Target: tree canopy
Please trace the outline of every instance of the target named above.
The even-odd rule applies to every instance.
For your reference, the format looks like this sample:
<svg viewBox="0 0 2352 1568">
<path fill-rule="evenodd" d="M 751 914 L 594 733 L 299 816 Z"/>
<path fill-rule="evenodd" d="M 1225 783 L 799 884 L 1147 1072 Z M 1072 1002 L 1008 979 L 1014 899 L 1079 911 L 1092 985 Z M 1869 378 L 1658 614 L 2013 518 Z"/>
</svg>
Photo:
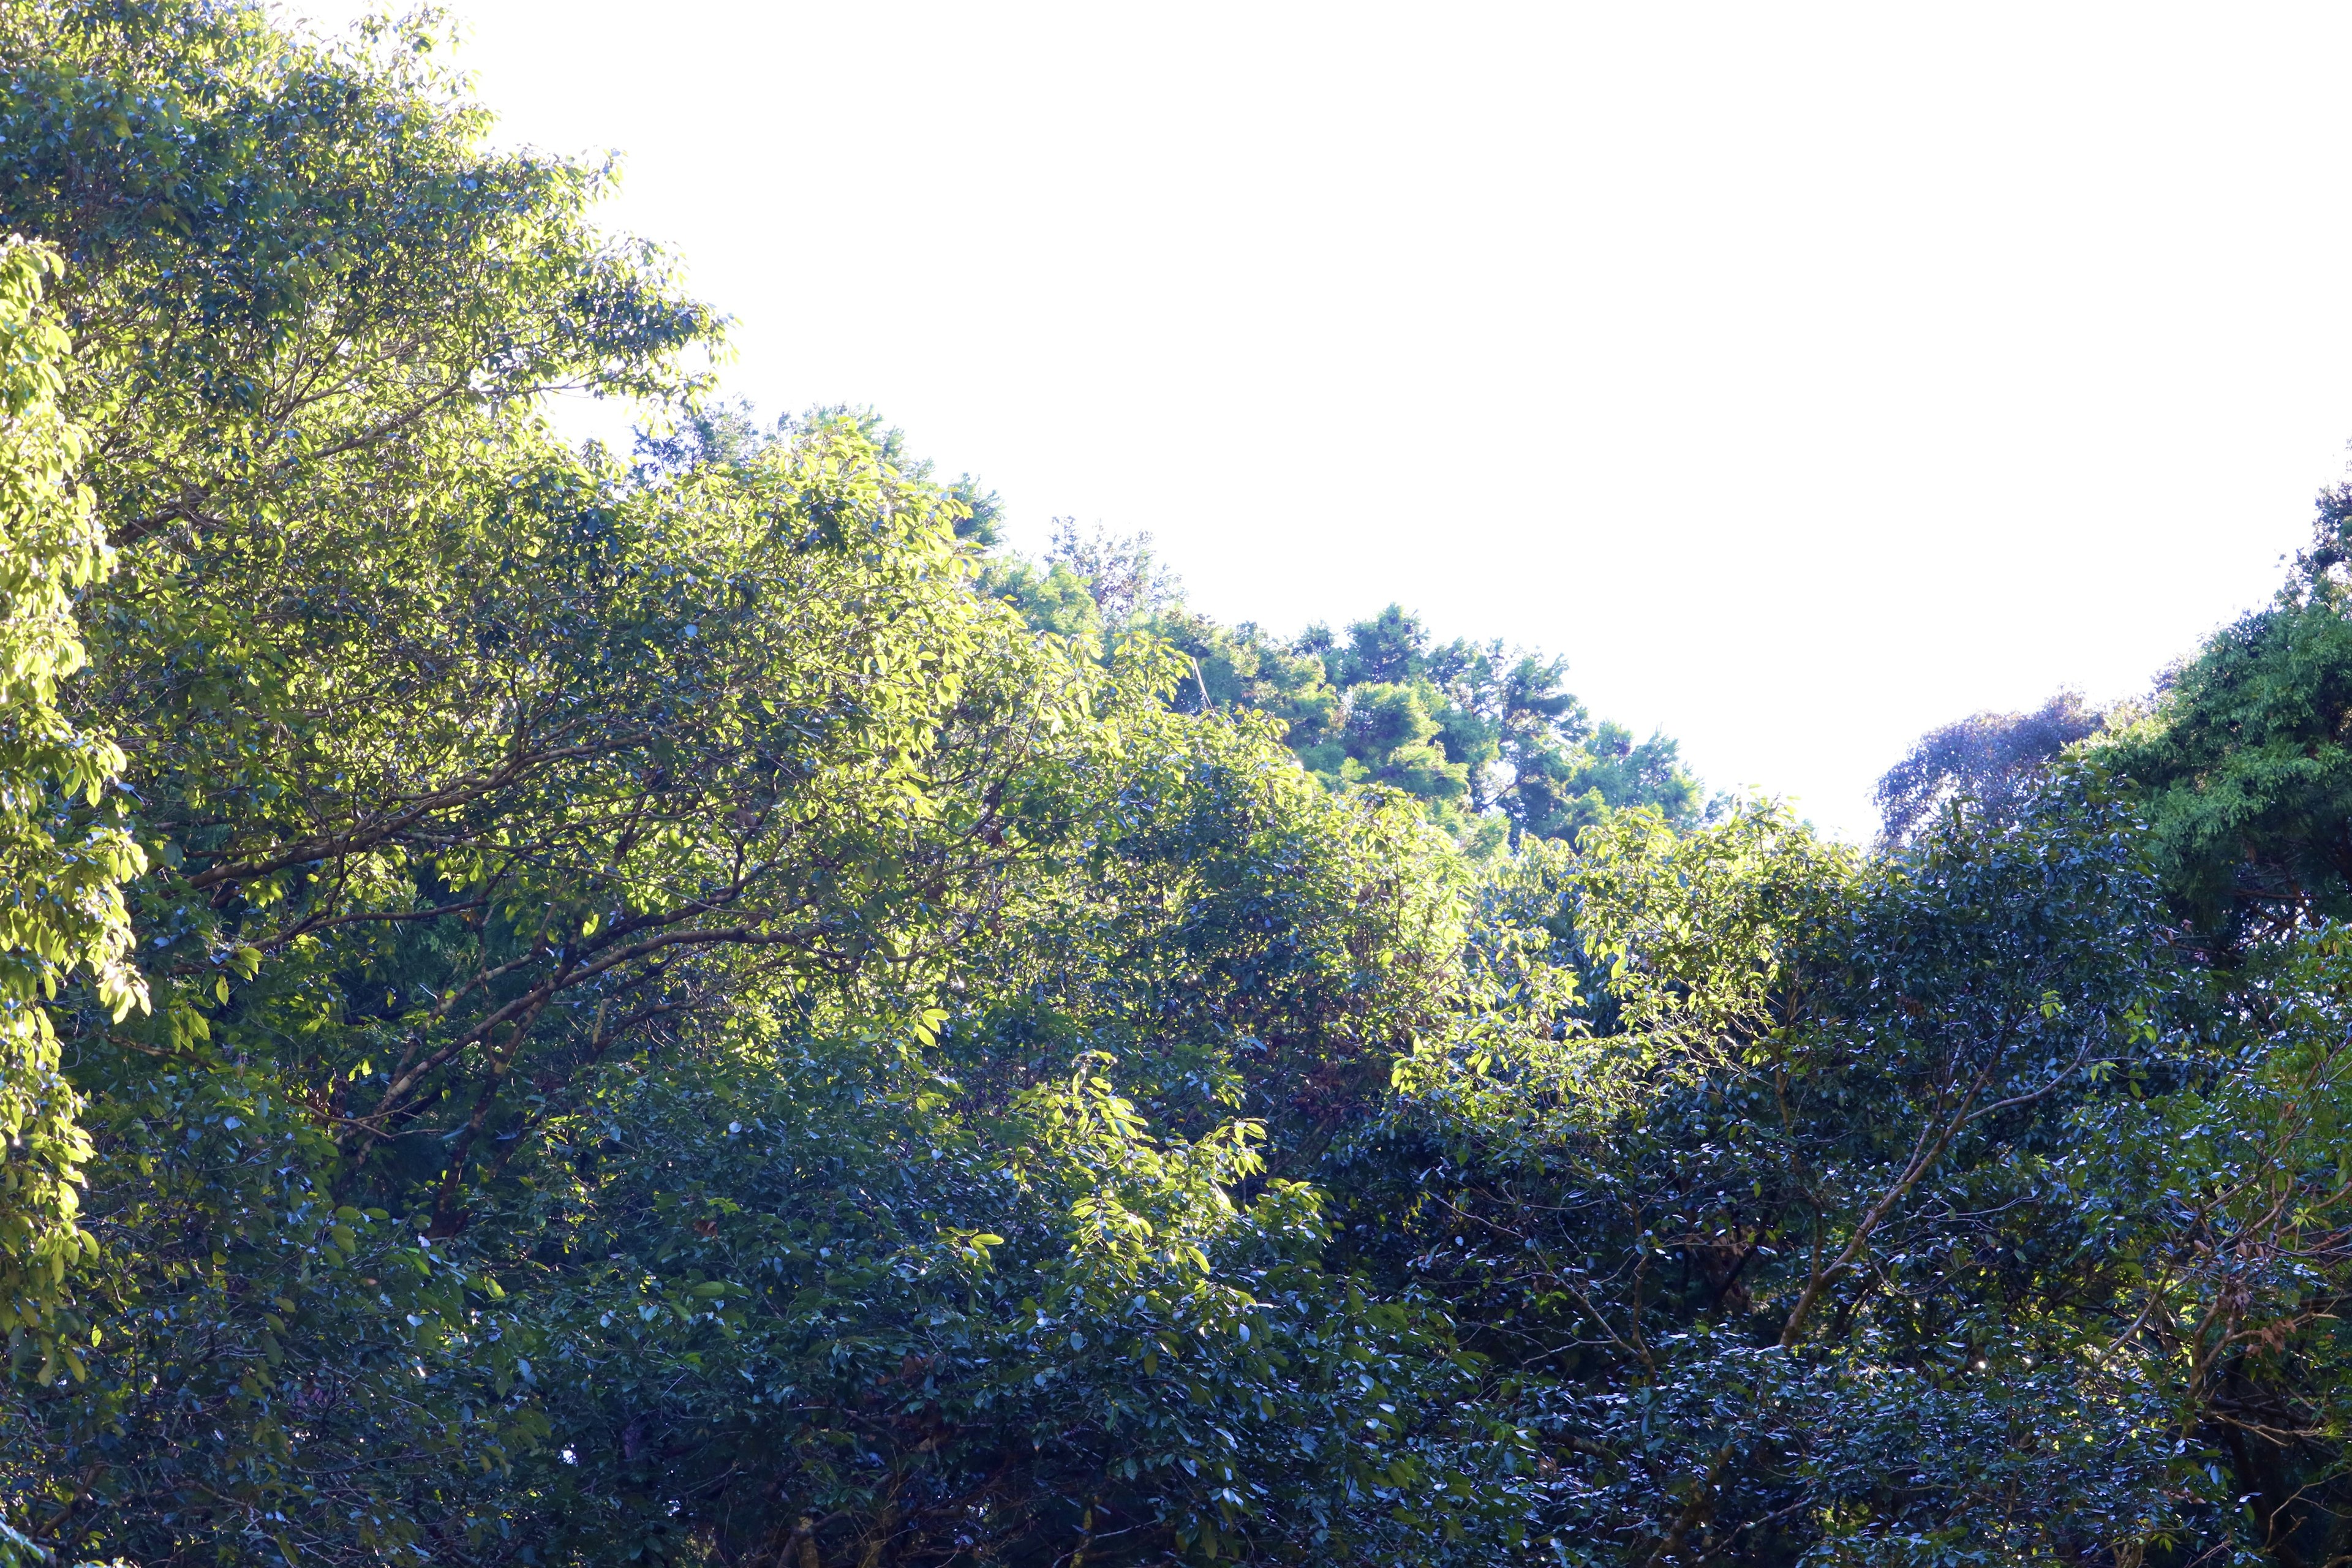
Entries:
<svg viewBox="0 0 2352 1568">
<path fill-rule="evenodd" d="M 985 485 L 938 474 L 877 415 L 837 406 L 764 423 L 711 381 L 725 327 L 656 250 L 596 226 L 603 169 L 498 148 L 428 18 L 320 42 L 214 0 L 0 0 L 0 707 L 1 1562 L 1093 1568 L 1169 1563 L 2313 1565 L 2352 1560 L 2352 1369 L 2339 1323 L 2352 1279 L 2352 964 L 2344 494 L 2273 605 L 2209 642 L 2136 709 L 1980 717 L 1929 736 L 1889 777 L 1887 840 L 1841 846 L 1771 803 L 1708 800 L 1668 741 L 1590 717 L 1552 655 L 1432 633 L 1402 607 L 1287 637 L 1202 614 L 1143 541 L 1063 527 L 1042 560 L 1010 551 Z M 650 433 L 627 457 L 567 444 L 542 416 L 553 389 L 643 400 Z"/>
<path fill-rule="evenodd" d="M 1724 814 L 1728 798 L 1709 799 L 1664 734 L 1640 741 L 1623 725 L 1593 720 L 1566 685 L 1567 661 L 1495 640 L 1436 642 L 1420 619 L 1395 604 L 1337 634 L 1318 624 L 1286 642 L 1250 622 L 1227 627 L 1185 605 L 1181 583 L 1156 563 L 1150 536 L 1083 535 L 1065 519 L 1043 563 L 1000 556 L 983 573 L 982 588 L 1015 605 L 1035 630 L 1095 638 L 1148 632 L 1188 658 L 1192 679 L 1180 680 L 1171 700 L 1188 712 L 1246 708 L 1280 719 L 1288 747 L 1328 790 L 1377 784 L 1420 799 L 1428 816 L 1475 855 L 1528 836 L 1566 840 L 1620 807 L 1651 807 L 1682 828 Z"/>
</svg>

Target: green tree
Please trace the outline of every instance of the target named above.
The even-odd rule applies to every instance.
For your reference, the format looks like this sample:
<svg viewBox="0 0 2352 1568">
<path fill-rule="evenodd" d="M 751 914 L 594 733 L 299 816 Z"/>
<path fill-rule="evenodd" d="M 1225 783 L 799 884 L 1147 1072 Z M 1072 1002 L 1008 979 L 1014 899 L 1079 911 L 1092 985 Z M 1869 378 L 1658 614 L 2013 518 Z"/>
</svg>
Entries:
<svg viewBox="0 0 2352 1568">
<path fill-rule="evenodd" d="M 47 1003 L 79 973 L 114 1021 L 147 1001 L 142 977 L 128 958 L 132 938 L 120 885 L 145 866 L 137 846 L 119 825 L 121 803 L 109 793 L 124 759 L 104 733 L 77 726 L 60 709 L 60 683 L 85 664 L 73 596 L 110 571 L 113 556 L 95 520 L 91 496 L 74 473 L 88 441 L 58 403 L 71 360 L 67 336 L 44 300 L 44 286 L 64 269 L 53 251 L 17 239 L 0 248 L 0 1323 L 16 1348 L 39 1343 L 42 1380 L 81 1367 L 77 1350 L 48 1332 L 70 1266 L 95 1246 L 77 1224 L 78 1184 L 91 1146 L 77 1119 L 79 1098 L 62 1075 Z"/>
<path fill-rule="evenodd" d="M 1870 854 L 1825 843 L 1773 806 L 1706 807 L 1670 742 L 1590 718 L 1555 658 L 1434 637 L 1402 608 L 1290 640 L 1194 613 L 1141 541 L 1065 531 L 1042 564 L 993 550 L 994 498 L 938 476 L 872 411 L 829 408 L 768 423 L 690 373 L 719 327 L 652 253 L 590 223 L 599 170 L 495 151 L 429 27 L 377 25 L 332 47 L 202 0 L 0 2 L 0 205 L 34 242 L 1 251 L 0 853 L 8 857 L 5 1230 L 11 1394 L 0 1406 L 1 1557 L 41 1542 L 145 1563 L 1012 1566 L 1184 1562 L 2310 1564 L 2352 1553 L 2343 1302 L 2352 1289 L 2351 987 L 2331 790 L 2343 500 L 2277 605 L 2208 647 L 2148 712 L 2067 753 L 1999 724 L 1922 747 L 1899 840 Z M 631 460 L 556 440 L 533 399 L 561 385 L 653 400 Z"/>
<path fill-rule="evenodd" d="M 2287 1563 L 2339 1552 L 2338 1346 L 2324 1321 L 2347 1278 L 2347 1188 L 2329 1142 L 2345 1102 L 2339 935 L 2304 940 L 2252 1000 L 2221 992 L 2174 945 L 2146 832 L 2112 783 L 2077 767 L 2002 814 L 1951 808 L 1900 857 L 1869 859 L 1823 845 L 1780 816 L 1749 814 L 1681 837 L 1634 813 L 1587 833 L 1580 857 L 1531 845 L 1488 900 L 1482 961 L 1509 1006 L 1423 1044 L 1398 1070 L 1402 1099 L 1326 1178 L 1369 1270 L 1423 1280 L 1501 1375 L 1491 1385 L 1548 1446 L 1536 1526 L 1567 1562 L 2193 1561 L 2260 1552 Z M 1581 972 L 1608 988 L 1588 1025 L 1560 1005 Z"/>
<path fill-rule="evenodd" d="M 1569 840 L 1617 808 L 1648 805 L 1683 827 L 1721 809 L 1681 763 L 1675 742 L 1660 734 L 1638 742 L 1620 725 L 1593 723 L 1566 685 L 1566 662 L 1493 642 L 1433 644 L 1422 622 L 1395 605 L 1347 628 L 1344 640 L 1319 626 L 1285 645 L 1254 624 L 1227 627 L 1181 604 L 1181 587 L 1154 563 L 1148 538 L 1081 537 L 1066 523 L 1046 566 L 1000 555 L 983 576 L 984 590 L 1014 604 L 1033 627 L 1059 636 L 1108 638 L 1125 629 L 1150 630 L 1192 660 L 1193 679 L 1178 683 L 1173 700 L 1186 712 L 1243 706 L 1277 717 L 1299 762 L 1329 790 L 1371 785 L 1399 789 L 1420 801 L 1430 818 L 1478 855 L 1519 834 Z M 1107 595 L 1110 609 L 1087 610 Z"/>
<path fill-rule="evenodd" d="M 618 1078 L 564 1149 L 541 1144 L 576 1184 L 589 1146 L 604 1151 L 555 1226 L 589 1266 L 548 1270 L 563 1321 L 538 1364 L 554 1431 L 535 1467 L 547 1525 L 591 1562 L 699 1531 L 729 1556 L 813 1551 L 822 1559 L 1051 1561 L 1076 1550 L 1109 1563 L 1208 1556 L 1392 1555 L 1452 1533 L 1474 1554 L 1509 1539 L 1524 1441 L 1473 1403 L 1475 1364 L 1453 1352 L 1444 1320 L 1324 1270 L 1321 1199 L 1297 1179 L 1320 1139 L 1380 1099 L 1393 1051 L 1449 1006 L 1454 899 L 1418 815 L 1393 798 L 1335 799 L 1284 763 L 1263 722 L 1202 724 L 1146 700 L 1110 711 L 1115 731 L 1048 798 L 1068 834 L 1003 909 L 1000 932 L 968 950 L 929 1023 L 834 1038 L 766 1010 L 690 1048 L 694 1070 Z"/>
<path fill-rule="evenodd" d="M 1323 796 L 1260 730 L 1171 712 L 1176 663 L 1037 638 L 974 584 L 968 510 L 858 418 L 819 415 L 766 433 L 733 410 L 688 407 L 632 469 L 553 443 L 529 402 L 548 386 L 688 392 L 675 362 L 710 325 L 646 257 L 585 226 L 591 174 L 483 150 L 484 121 L 435 71 L 429 37 L 384 32 L 347 55 L 291 43 L 255 13 L 155 3 L 11 11 L 10 211 L 90 255 L 69 296 L 86 349 L 58 394 L 106 452 L 93 513 L 117 538 L 122 569 L 84 605 L 95 667 L 64 697 L 121 723 L 129 829 L 152 863 L 131 900 L 153 1016 L 118 1018 L 94 987 L 59 998 L 93 1130 L 88 1379 L 32 1389 L 5 1413 L 0 1481 L 47 1539 L 158 1563 L 214 1559 L 687 1560 L 743 1542 L 949 1541 L 982 1504 L 1006 1550 L 1060 1552 L 1094 1531 L 1137 1555 L 1402 1539 L 1440 1519 L 1467 1530 L 1472 1452 L 1517 1441 L 1469 1406 L 1442 1326 L 1320 1273 L 1316 1202 L 1223 1095 L 1230 1082 L 1310 1130 L 1371 1099 L 1449 949 L 1442 847 L 1409 812 Z M 843 1345 L 966 1339 L 939 1374 L 940 1405 L 969 1436 L 943 1446 L 919 1411 L 894 1464 L 801 1464 L 790 1490 L 670 1452 L 824 1452 L 905 1363 Z M 956 1092 L 940 1073 L 956 1019 L 1028 1017 L 1057 951 L 1087 967 L 1084 1027 Z M 1136 1036 L 1155 1136 L 1089 1054 L 1171 1003 L 1192 1011 Z M 787 1171 L 711 1116 L 829 1141 L 851 1164 Z M 867 1203 L 886 1163 L 920 1177 L 895 1214 Z M 1099 1350 L 1064 1384 L 1053 1375 L 1082 1348 L 1041 1321 L 1034 1298 Z M 668 1367 L 670 1403 L 648 1410 L 628 1366 Z M 1075 1398 L 1099 1430 L 1050 1445 Z M 994 1482 L 1023 1432 L 1040 1458 Z M 1314 1459 L 1302 1434 L 1360 1430 Z M 781 1388 L 824 1390 L 813 1420 Z"/>
<path fill-rule="evenodd" d="M 2147 792 L 2151 826 L 2168 889 L 2203 942 L 2224 954 L 2292 932 L 2311 920 L 2352 914 L 2352 757 L 2343 740 L 2352 710 L 2352 625 L 2345 563 L 2352 521 L 2352 487 L 2322 494 L 2312 548 L 2301 554 L 2272 605 L 2239 619 L 2168 678 L 2146 713 L 2110 725 L 2110 733 L 2092 744 L 2100 761 Z"/>
</svg>

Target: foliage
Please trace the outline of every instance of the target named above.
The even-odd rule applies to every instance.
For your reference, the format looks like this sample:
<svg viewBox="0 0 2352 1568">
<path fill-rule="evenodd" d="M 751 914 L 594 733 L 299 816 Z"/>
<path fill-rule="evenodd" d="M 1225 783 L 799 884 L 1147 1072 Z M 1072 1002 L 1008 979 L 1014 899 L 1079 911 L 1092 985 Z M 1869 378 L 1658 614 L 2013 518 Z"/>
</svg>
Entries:
<svg viewBox="0 0 2352 1568">
<path fill-rule="evenodd" d="M 1569 841 L 1621 805 L 1653 806 L 1680 827 L 1727 809 L 1727 801 L 1705 802 L 1700 785 L 1680 763 L 1675 741 L 1659 734 L 1639 742 L 1622 725 L 1593 722 L 1565 686 L 1566 661 L 1491 642 L 1434 645 L 1421 622 L 1396 605 L 1347 628 L 1345 642 L 1319 626 L 1285 645 L 1252 623 L 1228 627 L 1184 605 L 1181 583 L 1157 563 L 1150 535 L 1084 534 L 1062 519 L 1042 564 L 1001 555 L 986 569 L 982 590 L 1014 605 L 1033 627 L 1064 637 L 1107 637 L 1148 630 L 1191 658 L 1192 679 L 1177 683 L 1173 700 L 1181 710 L 1201 713 L 1238 707 L 1276 716 L 1297 759 L 1328 790 L 1386 786 L 1420 800 L 1427 816 L 1478 856 L 1527 834 Z"/>
<path fill-rule="evenodd" d="M 0 1561 L 110 1553 L 132 1562 L 1068 1568 L 1192 1563 L 2311 1564 L 2352 1554 L 2342 1306 L 2352 1282 L 2352 943 L 2342 925 L 2340 497 L 2278 604 L 2211 644 L 2152 706 L 2083 744 L 2074 709 L 1942 731 L 1889 777 L 1902 830 L 1871 853 L 1826 843 L 1775 805 L 1703 805 L 1671 742 L 1590 720 L 1552 658 L 1430 635 L 1402 609 L 1286 641 L 1194 613 L 1141 542 L 1065 531 L 1042 563 L 995 550 L 995 498 L 938 476 L 872 411 L 828 407 L 768 424 L 706 385 L 719 325 L 650 250 L 591 223 L 603 170 L 494 150 L 428 16 L 322 46 L 208 0 L 0 0 L 0 205 L 21 241 L 2 253 L 0 852 L 8 858 L 5 1257 L 11 1384 L 1 1423 Z M 536 413 L 553 387 L 651 400 L 637 451 L 568 450 Z"/>
<path fill-rule="evenodd" d="M 2102 731 L 2106 716 L 2084 706 L 2079 693 L 2062 691 L 2033 713 L 1979 713 L 1924 734 L 1906 756 L 1881 778 L 1874 791 L 1883 818 L 1882 844 L 1897 845 L 1934 817 L 1939 804 L 1964 795 L 1984 809 L 2006 810 L 2032 787 L 2041 772 L 2069 747 Z"/>
<path fill-rule="evenodd" d="M 148 999 L 139 972 L 128 961 L 132 939 L 120 885 L 145 867 L 138 847 L 119 826 L 119 803 L 107 795 L 124 757 L 102 733 L 78 727 L 58 709 L 59 683 L 86 662 L 71 608 L 74 595 L 110 570 L 112 554 L 94 520 L 90 495 L 73 475 L 87 439 L 58 403 L 70 357 L 65 334 L 44 302 L 44 287 L 62 268 L 53 251 L 18 239 L 0 249 L 0 886 L 6 900 L 0 910 L 0 1323 L 16 1354 L 37 1344 L 44 1382 L 80 1363 L 48 1330 L 69 1268 L 95 1244 L 76 1224 L 80 1168 L 92 1150 L 77 1119 L 78 1096 L 60 1074 L 58 1045 L 45 1004 L 77 970 L 88 975 L 98 1004 L 117 1020 Z"/>
<path fill-rule="evenodd" d="M 2344 742 L 2347 715 L 2352 713 L 2352 619 L 2347 619 L 2347 529 L 2352 527 L 2352 487 L 2322 494 L 2312 549 L 2301 555 L 2273 604 L 2226 628 L 2168 680 L 2150 710 L 2099 744 L 2103 763 L 2147 790 L 2156 848 L 2180 908 L 2208 943 L 2223 952 L 2293 931 L 2313 918 L 2340 919 L 2352 912 L 2352 757 Z"/>
<path fill-rule="evenodd" d="M 2080 774 L 2001 817 L 1955 810 L 1903 858 L 1863 865 L 1766 814 L 1679 839 L 1625 816 L 1567 872 L 1560 896 L 1591 910 L 1581 931 L 1610 961 L 1622 1030 L 1600 1038 L 1486 1038 L 1402 1065 L 1402 1100 L 1352 1158 L 1354 1173 L 1412 1172 L 1369 1207 L 1387 1216 L 1360 1244 L 1403 1261 L 1444 1295 L 1469 1343 L 1521 1378 L 1500 1385 L 1561 1459 L 1540 1523 L 1566 1562 L 2171 1562 L 2328 1534 L 2334 1468 L 2309 1446 L 2334 1428 L 2334 1337 L 2317 1320 L 2347 1260 L 2346 1184 L 2318 1123 L 2333 1120 L 2342 1069 L 2329 1033 L 2205 1012 L 2199 980 L 2179 973 L 2130 811 Z M 2343 994 L 2333 936 L 2305 950 L 2294 1004 L 2332 1014 Z M 2277 1500 L 2266 1519 L 2238 1515 L 2231 1482 Z"/>
</svg>

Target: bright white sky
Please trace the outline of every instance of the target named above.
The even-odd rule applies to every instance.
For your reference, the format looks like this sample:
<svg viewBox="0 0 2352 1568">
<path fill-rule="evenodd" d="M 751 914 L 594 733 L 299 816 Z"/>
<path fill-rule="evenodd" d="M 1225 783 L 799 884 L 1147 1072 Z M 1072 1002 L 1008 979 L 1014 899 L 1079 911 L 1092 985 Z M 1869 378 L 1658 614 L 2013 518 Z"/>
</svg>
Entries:
<svg viewBox="0 0 2352 1568">
<path fill-rule="evenodd" d="M 481 89 L 513 141 L 627 157 L 613 223 L 677 247 L 700 292 L 737 317 L 730 385 L 772 413 L 825 400 L 876 405 L 950 473 L 971 470 L 1006 498 L 1015 543 L 1038 549 L 1054 516 L 1153 533 L 1204 611 L 1289 630 L 1403 602 L 1442 635 L 1499 636 L 1562 652 L 1594 713 L 1673 733 L 1709 784 L 1790 795 L 1823 826 L 1866 835 L 1871 783 L 1922 730 L 1979 709 L 2032 707 L 2061 685 L 2118 698 L 2272 591 L 2352 432 L 2352 122 L 2343 112 L 2352 7 L 1945 6 L 799 4 L 783 0 L 458 0 Z M 344 0 L 293 0 L 289 11 L 339 23 Z"/>
</svg>

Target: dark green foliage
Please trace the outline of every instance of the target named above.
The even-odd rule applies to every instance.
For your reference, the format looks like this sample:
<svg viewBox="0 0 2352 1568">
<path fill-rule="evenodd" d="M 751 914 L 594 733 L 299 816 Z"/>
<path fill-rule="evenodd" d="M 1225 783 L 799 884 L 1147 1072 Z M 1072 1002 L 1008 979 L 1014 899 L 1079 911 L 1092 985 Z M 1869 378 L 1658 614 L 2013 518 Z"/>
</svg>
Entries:
<svg viewBox="0 0 2352 1568">
<path fill-rule="evenodd" d="M 2134 816 L 2104 787 L 2075 775 L 2002 820 L 1955 812 L 1900 859 L 1867 863 L 1823 850 L 1784 821 L 1752 816 L 1677 841 L 1635 821 L 1616 824 L 1555 882 L 1591 950 L 1612 955 L 1616 1028 L 1483 1035 L 1415 1056 L 1391 1113 L 1352 1148 L 1333 1186 L 1402 1179 L 1367 1192 L 1353 1245 L 1441 1293 L 1469 1346 L 1518 1374 L 1498 1384 L 1560 1459 L 1538 1516 L 1567 1562 L 2191 1562 L 2206 1550 L 2329 1534 L 2342 1458 L 2315 1435 L 2335 1429 L 2339 1346 L 2319 1318 L 2347 1263 L 2346 1188 L 2327 1138 L 2342 1097 L 2340 1044 L 2208 1009 L 2202 979 L 2178 967 Z M 2340 1010 L 2346 976 L 2331 942 L 2298 959 L 2297 1005 Z M 2281 1500 L 2275 1521 L 2244 1527 L 2231 1493 L 2261 1485 Z"/>
<path fill-rule="evenodd" d="M 992 552 L 994 498 L 933 476 L 871 412 L 826 408 L 768 426 L 679 370 L 716 329 L 649 253 L 589 226 L 592 171 L 493 153 L 424 31 L 392 27 L 338 55 L 199 0 L 1 0 L 0 206 L 71 267 L 9 251 L 8 629 L 21 653 L 0 786 L 16 907 L 2 1096 L 25 1139 L 0 1156 L 11 1388 L 0 1410 L 0 1563 L 116 1555 L 136 1563 L 1098 1568 L 1170 1563 L 2313 1565 L 2352 1553 L 2344 1303 L 2352 1281 L 2352 942 L 2344 935 L 2342 497 L 2280 603 L 2209 647 L 2151 711 L 2054 762 L 2045 743 L 1921 751 L 1901 845 L 1865 856 L 1761 806 L 1706 813 L 1670 742 L 1588 720 L 1554 658 L 1429 636 L 1402 609 L 1289 642 L 1194 615 L 1141 544 L 1064 529 L 1042 565 Z M 552 385 L 658 399 L 635 461 L 567 450 L 533 412 Z"/>
<path fill-rule="evenodd" d="M 2147 790 L 2157 849 L 2179 903 L 2207 942 L 2224 951 L 2316 918 L 2340 919 L 2352 912 L 2352 753 L 2346 745 L 2347 718 L 2352 718 L 2352 617 L 2347 617 L 2347 530 L 2352 527 L 2352 489 L 2338 489 L 2320 497 L 2313 549 L 2302 555 L 2273 604 L 2229 626 L 2168 679 L 2149 712 L 2099 746 L 2101 760 Z"/>
</svg>

